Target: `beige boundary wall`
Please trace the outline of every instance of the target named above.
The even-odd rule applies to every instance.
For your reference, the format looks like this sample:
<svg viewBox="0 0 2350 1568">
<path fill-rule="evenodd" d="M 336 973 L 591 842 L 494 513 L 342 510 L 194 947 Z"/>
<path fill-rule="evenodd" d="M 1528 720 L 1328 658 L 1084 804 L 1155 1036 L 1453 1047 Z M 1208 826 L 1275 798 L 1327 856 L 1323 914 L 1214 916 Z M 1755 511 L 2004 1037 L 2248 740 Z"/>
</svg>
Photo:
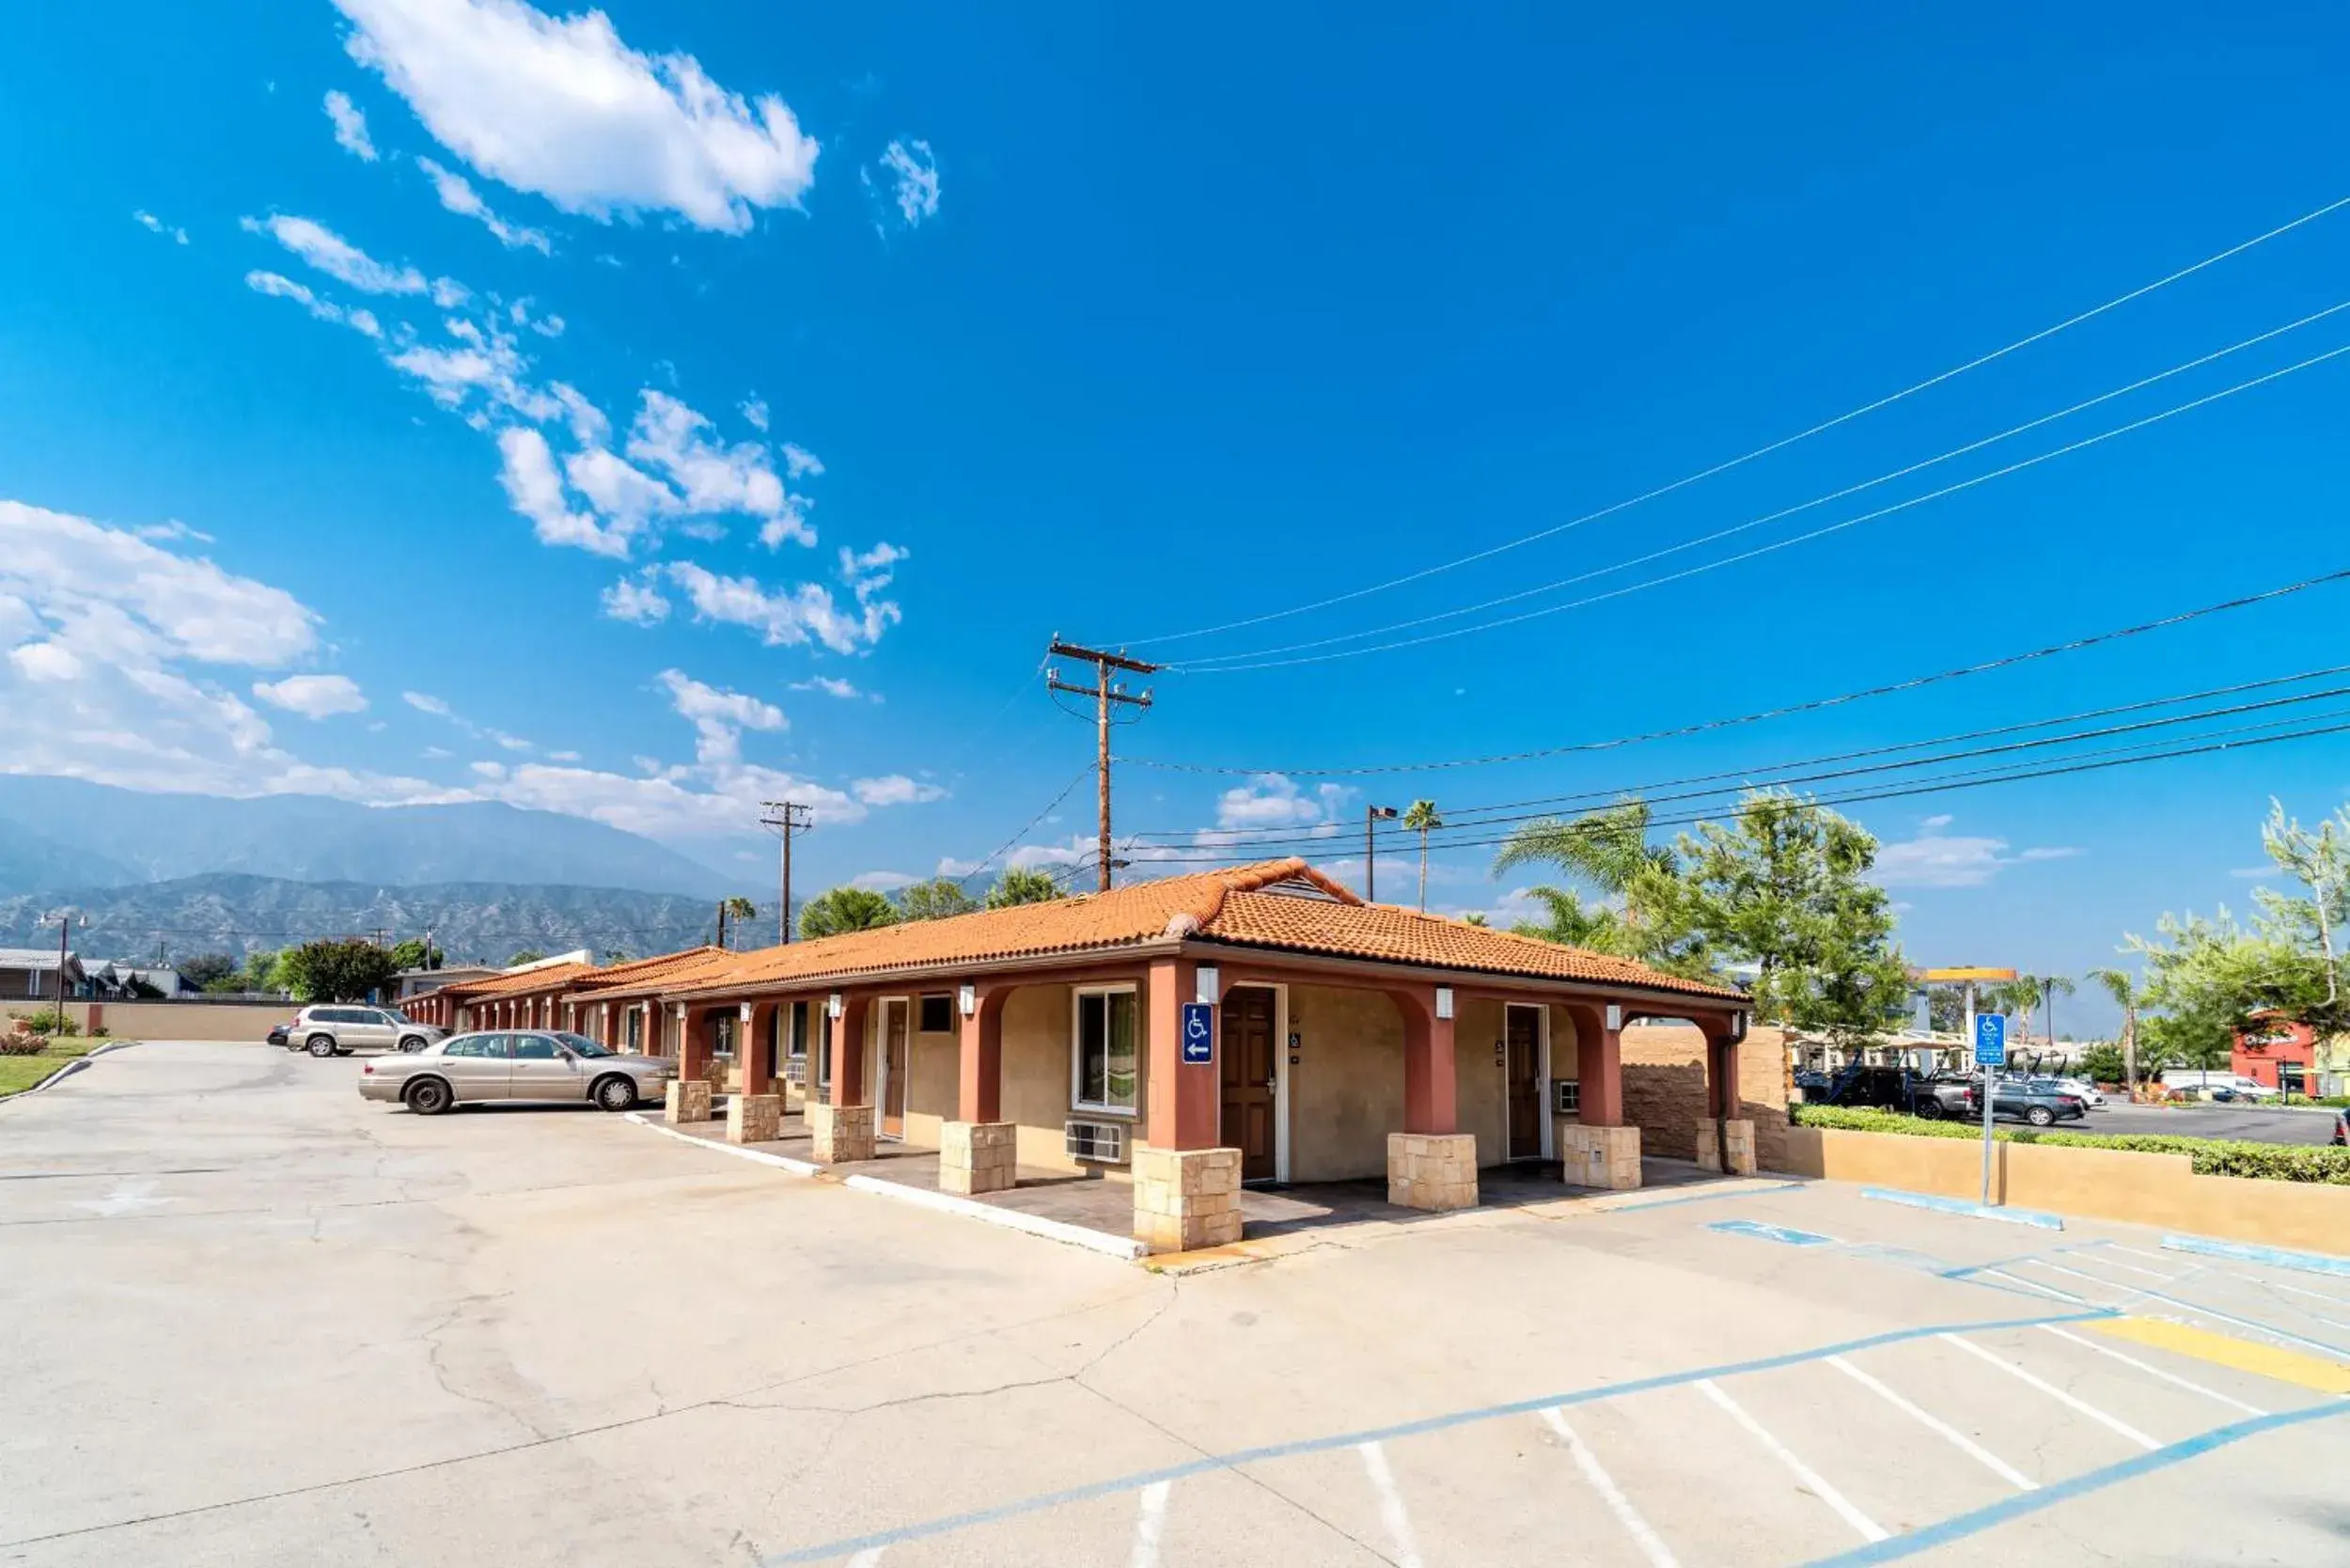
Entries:
<svg viewBox="0 0 2350 1568">
<path fill-rule="evenodd" d="M 2256 1244 L 2340 1253 L 2350 1249 L 2350 1186 L 2195 1175 L 2189 1156 L 2001 1142 L 1995 1145 L 1992 1187 L 1995 1201 L 2014 1207 L 2156 1227 Z M 1981 1146 L 1976 1140 L 1868 1133 L 1796 1125 L 1786 1130 L 1787 1172 L 1972 1200 L 1981 1197 Z"/>
<path fill-rule="evenodd" d="M 98 1020 L 115 1038 L 135 1040 L 263 1043 L 270 1029 L 291 1019 L 302 1004 L 294 1002 L 91 1002 L 70 998 L 66 1004 L 68 1016 L 87 1029 L 92 1007 L 97 1010 Z M 4 1009 L 6 1016 L 26 1016 L 48 1010 L 49 1004 L 10 1003 Z"/>
</svg>

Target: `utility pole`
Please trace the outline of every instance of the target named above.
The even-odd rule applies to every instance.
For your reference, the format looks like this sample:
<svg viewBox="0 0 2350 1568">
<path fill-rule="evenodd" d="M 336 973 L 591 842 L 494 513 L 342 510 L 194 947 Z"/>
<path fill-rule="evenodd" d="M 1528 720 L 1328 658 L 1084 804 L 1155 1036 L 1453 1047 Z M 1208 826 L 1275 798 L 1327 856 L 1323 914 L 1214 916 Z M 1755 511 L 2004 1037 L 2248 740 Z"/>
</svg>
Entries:
<svg viewBox="0 0 2350 1568">
<path fill-rule="evenodd" d="M 1381 820 L 1395 820 L 1399 814 L 1396 808 L 1371 806 L 1366 808 L 1366 836 L 1365 902 L 1375 902 L 1375 825 Z"/>
<path fill-rule="evenodd" d="M 723 950 L 728 949 L 727 932 L 728 918 L 728 900 L 721 899 L 717 905 L 716 933 L 716 945 Z"/>
<path fill-rule="evenodd" d="M 771 814 L 760 819 L 762 824 L 778 832 L 780 839 L 780 894 L 778 907 L 779 943 L 788 945 L 791 939 L 791 919 L 792 841 L 794 837 L 812 828 L 812 806 L 788 801 L 769 801 L 760 803 Z"/>
<path fill-rule="evenodd" d="M 1048 657 L 1068 657 L 1094 664 L 1097 682 L 1090 688 L 1063 682 L 1056 672 L 1048 681 L 1048 689 L 1094 698 L 1097 705 L 1098 795 L 1098 890 L 1107 892 L 1112 885 L 1110 714 L 1114 704 L 1127 704 L 1143 711 L 1152 704 L 1148 689 L 1136 697 L 1112 685 L 1110 672 L 1114 668 L 1142 675 L 1156 674 L 1162 666 L 1111 652 L 1064 643 L 1056 637 L 1048 646 Z"/>
<path fill-rule="evenodd" d="M 86 916 L 77 917 L 70 907 L 62 908 L 53 917 L 43 917 L 38 923 L 47 924 L 53 917 L 59 928 L 59 938 L 55 1007 L 59 1019 L 63 1018 L 70 931 L 77 919 L 85 928 L 88 924 Z"/>
</svg>

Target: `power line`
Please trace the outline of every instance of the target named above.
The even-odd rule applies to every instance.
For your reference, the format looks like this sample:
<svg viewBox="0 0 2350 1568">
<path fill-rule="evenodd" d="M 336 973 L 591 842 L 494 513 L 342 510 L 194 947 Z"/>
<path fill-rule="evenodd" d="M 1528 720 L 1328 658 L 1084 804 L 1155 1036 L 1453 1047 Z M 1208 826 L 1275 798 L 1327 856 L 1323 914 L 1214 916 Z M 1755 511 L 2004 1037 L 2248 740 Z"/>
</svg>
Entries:
<svg viewBox="0 0 2350 1568">
<path fill-rule="evenodd" d="M 1813 541 L 1982 485 L 2138 430 L 2349 353 L 2349 343 L 2283 368 L 2045 452 L 1888 506 L 1739 553 L 1590 596 L 1468 626 L 1356 648 L 1287 657 L 1260 657 L 1275 649 L 1215 657 L 1247 662 L 1169 665 L 1176 673 L 1223 674 L 1321 663 L 1414 647 L 1502 628 L 1665 586 Z M 1639 565 L 1726 538 L 1754 525 L 1740 524 L 1544 586 L 1546 591 Z M 1375 628 L 1356 635 L 1377 635 L 1401 627 Z"/>
<path fill-rule="evenodd" d="M 1580 573 L 1473 604 L 1373 628 L 1260 650 L 1253 653 L 1206 656 L 1184 667 L 1205 672 L 1204 666 L 1223 659 L 1240 659 L 1313 650 L 1426 625 L 1499 607 L 1779 521 L 1851 496 L 1980 450 L 2209 364 L 2349 309 L 2348 299 L 2287 323 L 1989 435 L 1834 491 L 1752 518 L 1712 534 L 1610 566 L 1598 567 Z"/>
<path fill-rule="evenodd" d="M 1144 646 L 1214 635 L 1312 612 L 1406 585 L 1511 551 L 1661 497 L 1807 440 L 2044 340 L 2157 290 L 2349 205 L 2350 196 L 2333 201 L 2241 243 L 1991 352 L 1797 432 L 1631 497 L 1520 538 L 1382 582 L 1303 604 L 1201 628 L 1131 640 L 1131 646 Z"/>
<path fill-rule="evenodd" d="M 1694 735 L 1838 707 L 2028 663 L 2165 629 L 2220 613 L 2251 606 L 2350 579 L 2349 568 L 2143 622 L 2090 635 L 2053 645 L 1888 683 L 1747 713 L 1606 740 L 1566 744 L 1517 752 L 1418 762 L 1327 767 L 1282 767 L 1198 764 L 1157 759 L 1120 756 L 1118 761 L 1159 770 L 1230 776 L 1281 775 L 1293 777 L 1348 777 L 1461 769 L 1528 761 L 1572 754 L 1603 751 Z"/>
<path fill-rule="evenodd" d="M 1076 773 L 1056 796 L 1028 822 L 988 856 L 975 864 L 964 876 L 967 878 L 984 871 L 987 867 L 1005 855 L 1063 803 L 1075 787 L 1095 770 L 1089 764 Z"/>
<path fill-rule="evenodd" d="M 1057 673 L 1046 681 L 1050 692 L 1094 697 L 1097 706 L 1098 827 L 1099 891 L 1108 892 L 1112 885 L 1112 755 L 1109 739 L 1114 709 L 1132 708 L 1137 715 L 1151 708 L 1152 699 L 1150 690 L 1133 696 L 1112 682 L 1111 670 L 1116 669 L 1142 675 L 1155 674 L 1162 666 L 1123 654 L 1067 643 L 1056 636 L 1048 644 L 1047 658 L 1067 657 L 1094 665 L 1097 682 L 1091 689 L 1061 682 Z"/>
</svg>

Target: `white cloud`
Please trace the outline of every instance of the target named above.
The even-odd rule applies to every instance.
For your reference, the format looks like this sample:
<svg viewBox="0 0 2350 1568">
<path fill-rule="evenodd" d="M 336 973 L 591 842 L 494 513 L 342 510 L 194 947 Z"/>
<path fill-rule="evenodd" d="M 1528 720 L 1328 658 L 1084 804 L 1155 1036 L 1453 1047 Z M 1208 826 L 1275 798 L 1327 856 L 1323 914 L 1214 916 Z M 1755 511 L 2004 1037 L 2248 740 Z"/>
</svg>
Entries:
<svg viewBox="0 0 2350 1568">
<path fill-rule="evenodd" d="M 293 675 L 274 682 L 257 682 L 251 686 L 255 696 L 274 706 L 315 719 L 362 711 L 368 705 L 357 683 L 343 675 Z"/>
<path fill-rule="evenodd" d="M 861 873 L 850 879 L 848 886 L 890 894 L 912 885 L 922 879 L 905 873 L 885 870 L 873 870 Z"/>
<path fill-rule="evenodd" d="M 764 434 L 770 428 L 770 414 L 768 406 L 763 400 L 754 396 L 747 399 L 738 405 L 738 409 L 748 423 Z"/>
<path fill-rule="evenodd" d="M 1986 885 L 2007 867 L 2070 857 L 2081 853 L 2076 847 L 2031 847 L 2011 855 L 2008 840 L 1985 836 L 1955 836 L 1928 831 L 1910 840 L 1882 844 L 1872 876 L 1883 886 L 1964 887 Z"/>
<path fill-rule="evenodd" d="M 412 691 L 405 691 L 401 694 L 404 703 L 425 713 L 446 718 L 453 716 L 450 705 L 443 698 Z"/>
<path fill-rule="evenodd" d="M 604 616 L 641 626 L 650 626 L 666 618 L 670 608 L 669 601 L 658 589 L 658 569 L 649 569 L 635 576 L 620 578 L 600 595 Z"/>
<path fill-rule="evenodd" d="M 797 646 L 814 639 L 838 652 L 848 653 L 875 642 L 901 615 L 895 603 L 867 596 L 880 591 L 860 587 L 859 605 L 854 612 L 845 611 L 822 584 L 804 583 L 771 592 L 752 578 L 720 576 L 695 563 L 681 560 L 668 565 L 669 581 L 685 592 L 698 619 L 742 625 L 759 633 L 769 646 Z"/>
<path fill-rule="evenodd" d="M 792 479 L 812 476 L 821 477 L 825 471 L 823 463 L 812 453 L 793 443 L 786 441 L 780 447 L 787 463 L 786 474 L 788 478 Z"/>
<path fill-rule="evenodd" d="M 631 459 L 665 473 L 680 491 L 683 510 L 697 514 L 737 512 L 766 518 L 786 527 L 785 535 L 812 545 L 816 535 L 803 523 L 764 447 L 753 442 L 728 446 L 717 440 L 712 421 L 678 399 L 653 389 L 644 389 L 626 448 Z"/>
<path fill-rule="evenodd" d="M 172 239 L 176 243 L 184 246 L 190 243 L 188 233 L 184 228 L 165 224 L 154 215 L 144 210 L 134 210 L 132 215 L 133 220 L 153 233 Z"/>
<path fill-rule="evenodd" d="M 515 510 L 532 522 L 539 541 L 553 545 L 572 545 L 601 555 L 625 557 L 629 548 L 626 534 L 603 527 L 592 514 L 570 510 L 546 440 L 535 428 L 510 427 L 497 433 L 502 461 L 500 479 Z"/>
<path fill-rule="evenodd" d="M 1308 826 L 1335 824 L 1355 792 L 1348 787 L 1324 782 L 1308 793 L 1285 774 L 1258 775 L 1246 784 L 1223 792 L 1218 797 L 1217 826 L 1226 830 Z"/>
<path fill-rule="evenodd" d="M 509 223 L 499 216 L 462 176 L 427 157 L 418 156 L 415 163 L 431 180 L 442 206 L 449 212 L 477 220 L 507 248 L 530 248 L 551 256 L 551 240 L 542 230 Z"/>
<path fill-rule="evenodd" d="M 364 115 L 347 94 L 337 89 L 329 91 L 324 95 L 323 109 L 335 127 L 335 140 L 343 149 L 365 161 L 375 162 L 380 156 L 372 142 Z"/>
<path fill-rule="evenodd" d="M 845 680 L 836 678 L 818 676 L 804 682 L 794 682 L 791 689 L 801 691 L 819 691 L 838 698 L 853 699 L 862 695 L 853 683 Z"/>
<path fill-rule="evenodd" d="M 1955 819 L 1951 814 L 1944 813 L 1931 816 L 1921 819 L 1919 825 L 1922 829 L 1929 832 L 1935 831 L 1950 825 Z"/>
<path fill-rule="evenodd" d="M 903 224 L 911 229 L 936 214 L 940 198 L 940 178 L 930 144 L 922 140 L 891 140 L 879 163 L 891 181 L 893 198 Z"/>
<path fill-rule="evenodd" d="M 241 226 L 249 232 L 266 235 L 314 268 L 367 293 L 411 295 L 425 294 L 431 286 L 423 274 L 412 265 L 392 266 L 380 262 L 314 219 L 274 213 L 267 219 L 241 218 Z"/>
<path fill-rule="evenodd" d="M 138 525 L 132 530 L 139 539 L 158 543 L 169 541 L 187 541 L 206 544 L 215 543 L 213 536 L 195 529 L 180 520 L 172 519 L 162 524 Z"/>
<path fill-rule="evenodd" d="M 529 296 L 512 302 L 509 309 L 509 317 L 515 324 L 523 326 L 539 335 L 549 337 L 558 337 L 566 331 L 567 323 L 561 316 L 551 313 L 540 315 L 533 313 L 530 307 L 534 302 Z"/>
<path fill-rule="evenodd" d="M 673 709 L 695 727 L 697 736 L 697 758 L 703 766 L 735 762 L 740 757 L 740 735 L 743 730 L 776 731 L 788 727 L 781 709 L 747 694 L 712 687 L 673 668 L 663 671 L 658 678 L 668 692 Z"/>
<path fill-rule="evenodd" d="M 336 324 L 348 326 L 372 338 L 382 339 L 382 327 L 376 317 L 366 308 L 349 309 L 322 298 L 306 286 L 273 272 L 255 270 L 245 274 L 244 282 L 248 288 L 262 294 L 294 301 L 315 319 Z"/>
<path fill-rule="evenodd" d="M 812 182 L 818 145 L 801 133 L 791 109 L 772 92 L 750 101 L 719 86 L 688 54 L 647 55 L 629 47 L 600 10 L 556 19 L 517 0 L 335 0 L 354 27 L 346 44 L 355 59 L 380 71 L 438 140 L 483 175 L 600 220 L 643 212 L 672 211 L 696 227 L 731 233 L 747 231 L 754 209 L 795 205 Z"/>
<path fill-rule="evenodd" d="M 855 779 L 851 792 L 861 804 L 872 807 L 925 803 L 943 798 L 947 792 L 942 787 L 920 782 L 901 775 L 892 775 L 884 776 Z"/>
<path fill-rule="evenodd" d="M 571 750 L 557 750 L 547 753 L 549 760 L 561 763 L 576 763 L 583 760 L 581 754 Z"/>
</svg>

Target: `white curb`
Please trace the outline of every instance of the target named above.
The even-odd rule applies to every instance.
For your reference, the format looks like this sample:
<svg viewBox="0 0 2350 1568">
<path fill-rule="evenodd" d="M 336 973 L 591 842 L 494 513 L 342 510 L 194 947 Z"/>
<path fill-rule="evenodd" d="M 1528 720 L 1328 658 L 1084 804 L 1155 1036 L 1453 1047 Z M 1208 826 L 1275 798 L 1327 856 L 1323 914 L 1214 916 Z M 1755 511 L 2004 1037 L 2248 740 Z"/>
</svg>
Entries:
<svg viewBox="0 0 2350 1568">
<path fill-rule="evenodd" d="M 932 1190 L 908 1186 L 861 1173 L 844 1177 L 839 1184 L 852 1189 L 1015 1231 L 1131 1262 L 1146 1257 L 1149 1250 L 1140 1241 L 1114 1236 L 1071 1224 Z M 681 1133 L 638 1112 L 628 1112 L 623 1119 L 694 1146 L 779 1168 L 796 1176 L 812 1177 L 823 1174 L 825 1168 L 813 1162 Z"/>
</svg>

